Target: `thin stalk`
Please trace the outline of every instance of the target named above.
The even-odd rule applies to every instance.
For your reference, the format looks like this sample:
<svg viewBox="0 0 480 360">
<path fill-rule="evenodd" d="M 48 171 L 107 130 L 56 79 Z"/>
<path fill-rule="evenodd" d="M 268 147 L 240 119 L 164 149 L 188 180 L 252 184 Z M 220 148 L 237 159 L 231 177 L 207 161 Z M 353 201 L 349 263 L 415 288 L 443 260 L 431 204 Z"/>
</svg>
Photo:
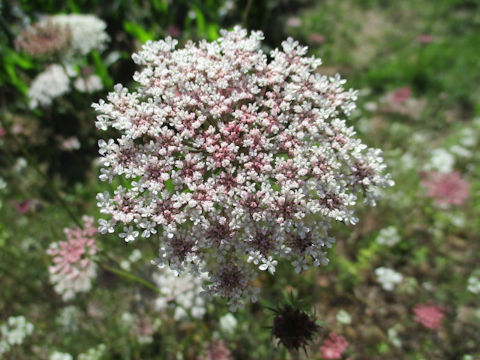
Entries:
<svg viewBox="0 0 480 360">
<path fill-rule="evenodd" d="M 250 11 L 253 0 L 248 0 L 247 5 L 245 11 L 243 15 L 242 24 L 245 29 L 247 24 L 248 15 Z"/>
<path fill-rule="evenodd" d="M 114 268 L 110 266 L 105 264 L 101 264 L 102 267 L 106 270 L 110 272 L 120 276 L 128 280 L 140 283 L 141 284 L 158 294 L 161 294 L 161 291 L 154 285 L 146 280 L 143 279 L 133 274 L 123 270 Z"/>
</svg>

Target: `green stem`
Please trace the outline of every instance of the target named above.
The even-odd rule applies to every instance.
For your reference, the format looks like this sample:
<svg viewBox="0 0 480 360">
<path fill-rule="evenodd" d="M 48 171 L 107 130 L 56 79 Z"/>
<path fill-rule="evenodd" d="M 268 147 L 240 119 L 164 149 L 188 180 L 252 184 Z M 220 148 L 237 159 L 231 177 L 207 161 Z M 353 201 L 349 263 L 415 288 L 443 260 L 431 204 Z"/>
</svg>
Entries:
<svg viewBox="0 0 480 360">
<path fill-rule="evenodd" d="M 246 28 L 247 24 L 248 15 L 250 11 L 251 7 L 253 1 L 252 0 L 248 0 L 245 11 L 243 16 L 242 23 L 243 27 Z"/>
<path fill-rule="evenodd" d="M 123 270 L 114 268 L 110 266 L 105 264 L 101 264 L 102 267 L 106 270 L 110 272 L 120 276 L 128 280 L 140 283 L 141 284 L 158 294 L 161 294 L 160 290 L 154 285 L 146 280 L 143 279 L 133 274 Z"/>
</svg>

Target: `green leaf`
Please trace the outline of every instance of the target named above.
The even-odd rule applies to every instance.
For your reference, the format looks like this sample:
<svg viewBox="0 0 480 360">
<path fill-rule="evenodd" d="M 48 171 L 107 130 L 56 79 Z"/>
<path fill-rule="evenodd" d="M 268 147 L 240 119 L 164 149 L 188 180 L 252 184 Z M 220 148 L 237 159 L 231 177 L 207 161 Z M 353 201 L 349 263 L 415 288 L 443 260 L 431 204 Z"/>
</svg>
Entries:
<svg viewBox="0 0 480 360">
<path fill-rule="evenodd" d="M 153 32 L 149 32 L 143 29 L 141 26 L 131 22 L 125 21 L 123 24 L 124 30 L 129 34 L 134 37 L 142 43 L 144 43 L 149 40 L 153 40 L 154 36 Z"/>
</svg>

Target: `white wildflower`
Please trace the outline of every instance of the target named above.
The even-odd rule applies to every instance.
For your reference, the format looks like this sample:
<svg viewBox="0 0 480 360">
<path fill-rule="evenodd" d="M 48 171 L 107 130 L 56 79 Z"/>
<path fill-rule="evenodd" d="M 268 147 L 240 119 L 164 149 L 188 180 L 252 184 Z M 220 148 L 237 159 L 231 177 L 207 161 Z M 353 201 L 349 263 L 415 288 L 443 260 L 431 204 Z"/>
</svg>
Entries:
<svg viewBox="0 0 480 360">
<path fill-rule="evenodd" d="M 438 148 L 433 150 L 432 149 L 430 161 L 426 166 L 426 170 L 435 170 L 440 172 L 445 173 L 453 171 L 453 167 L 455 163 L 455 158 L 450 152 L 442 148 Z"/>
<path fill-rule="evenodd" d="M 399 348 L 402 346 L 402 342 L 400 338 L 396 329 L 394 328 L 389 328 L 387 331 L 388 336 L 389 340 L 395 347 Z"/>
<path fill-rule="evenodd" d="M 5 323 L 0 324 L 0 355 L 4 354 L 10 350 L 12 346 L 21 345 L 26 337 L 32 334 L 34 329 L 34 325 L 26 320 L 24 316 L 10 316 Z"/>
<path fill-rule="evenodd" d="M 339 323 L 344 324 L 346 325 L 351 324 L 351 318 L 350 314 L 346 311 L 342 309 L 337 312 L 336 318 Z"/>
<path fill-rule="evenodd" d="M 94 50 L 102 51 L 109 39 L 109 37 L 106 32 L 106 23 L 97 17 L 92 15 L 76 14 L 65 15 L 64 13 L 47 18 L 46 21 L 50 21 L 54 24 L 66 27 L 70 32 L 69 54 L 73 55 L 76 54 L 81 55 L 85 55 Z"/>
<path fill-rule="evenodd" d="M 93 74 L 86 77 L 82 77 L 80 76 L 75 80 L 74 85 L 74 86 L 78 91 L 83 92 L 92 93 L 103 89 L 103 84 L 99 76 Z"/>
<path fill-rule="evenodd" d="M 219 326 L 222 332 L 229 334 L 233 334 L 237 326 L 238 322 L 234 315 L 230 313 L 227 313 L 227 314 L 221 317 L 219 321 Z"/>
<path fill-rule="evenodd" d="M 376 242 L 381 245 L 385 245 L 391 247 L 392 247 L 398 243 L 401 239 L 396 227 L 392 226 L 387 227 L 381 230 L 380 231 L 376 239 Z"/>
<path fill-rule="evenodd" d="M 380 267 L 375 270 L 376 277 L 377 275 L 377 280 L 381 285 L 384 290 L 388 291 L 392 291 L 396 285 L 402 282 L 403 280 L 403 275 L 400 273 L 388 268 L 382 267 Z"/>
<path fill-rule="evenodd" d="M 121 135 L 99 144 L 103 163 L 100 177 L 101 181 L 119 178 L 130 184 L 116 193 L 110 208 L 102 208 L 124 231 L 121 236 L 130 241 L 137 237 L 146 238 L 156 233 L 161 248 L 159 262 L 181 272 L 206 273 L 210 276 L 205 292 L 227 298 L 233 307 L 247 298 L 255 298 L 256 291 L 251 287 L 258 269 L 273 273 L 278 260 L 283 258 L 293 264 L 298 272 L 327 262 L 326 251 L 332 242 L 327 234 L 331 224 L 338 221 L 354 225 L 358 220 L 354 212 L 359 197 L 373 207 L 379 196 L 379 189 L 393 185 L 380 150 L 369 148 L 360 141 L 345 119 L 354 111 L 357 91 L 344 89 L 345 81 L 338 75 L 328 77 L 319 73 L 320 59 L 307 56 L 307 48 L 289 38 L 278 48 L 265 55 L 262 48 L 263 33 L 235 27 L 232 31 L 221 31 L 222 37 L 213 42 L 189 43 L 177 50 L 177 40 L 170 38 L 145 44 L 140 52 L 132 56 L 133 61 L 143 67 L 133 77 L 140 84 L 132 93 L 118 83 L 106 99 L 92 105 L 99 113 L 97 127 L 104 130 L 111 128 Z"/>
<path fill-rule="evenodd" d="M 474 276 L 470 276 L 468 280 L 467 290 L 474 294 L 480 294 L 480 280 L 478 277 Z"/>
<path fill-rule="evenodd" d="M 45 107 L 50 105 L 54 99 L 63 95 L 70 91 L 70 81 L 69 77 L 65 72 L 63 66 L 56 64 L 54 64 L 47 67 L 45 71 L 39 74 L 31 83 L 28 93 L 30 100 L 29 106 L 33 109 L 40 106 Z"/>
<path fill-rule="evenodd" d="M 194 277 L 186 273 L 180 275 L 175 271 L 164 267 L 153 274 L 153 279 L 160 290 L 162 294 L 156 299 L 155 304 L 156 310 L 165 310 L 171 305 L 174 309 L 174 319 L 180 320 L 188 317 L 188 311 L 194 318 L 201 319 L 206 311 L 206 307 L 205 298 L 200 295 L 202 291 L 202 279 Z"/>
<path fill-rule="evenodd" d="M 50 355 L 49 360 L 73 360 L 73 356 L 71 355 L 72 354 L 55 351 Z"/>
</svg>

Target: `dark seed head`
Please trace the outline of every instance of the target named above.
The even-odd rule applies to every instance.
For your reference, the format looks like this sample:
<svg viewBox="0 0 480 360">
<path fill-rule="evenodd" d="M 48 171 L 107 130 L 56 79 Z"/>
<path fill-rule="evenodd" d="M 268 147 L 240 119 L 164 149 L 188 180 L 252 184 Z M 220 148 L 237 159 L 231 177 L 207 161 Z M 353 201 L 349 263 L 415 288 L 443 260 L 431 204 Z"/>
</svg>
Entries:
<svg viewBox="0 0 480 360">
<path fill-rule="evenodd" d="M 319 327 L 311 317 L 305 312 L 290 305 L 285 305 L 277 311 L 277 315 L 275 316 L 272 331 L 273 335 L 280 340 L 281 343 L 288 349 L 292 349 L 297 350 L 306 346 L 313 338 L 319 329 Z"/>
</svg>

